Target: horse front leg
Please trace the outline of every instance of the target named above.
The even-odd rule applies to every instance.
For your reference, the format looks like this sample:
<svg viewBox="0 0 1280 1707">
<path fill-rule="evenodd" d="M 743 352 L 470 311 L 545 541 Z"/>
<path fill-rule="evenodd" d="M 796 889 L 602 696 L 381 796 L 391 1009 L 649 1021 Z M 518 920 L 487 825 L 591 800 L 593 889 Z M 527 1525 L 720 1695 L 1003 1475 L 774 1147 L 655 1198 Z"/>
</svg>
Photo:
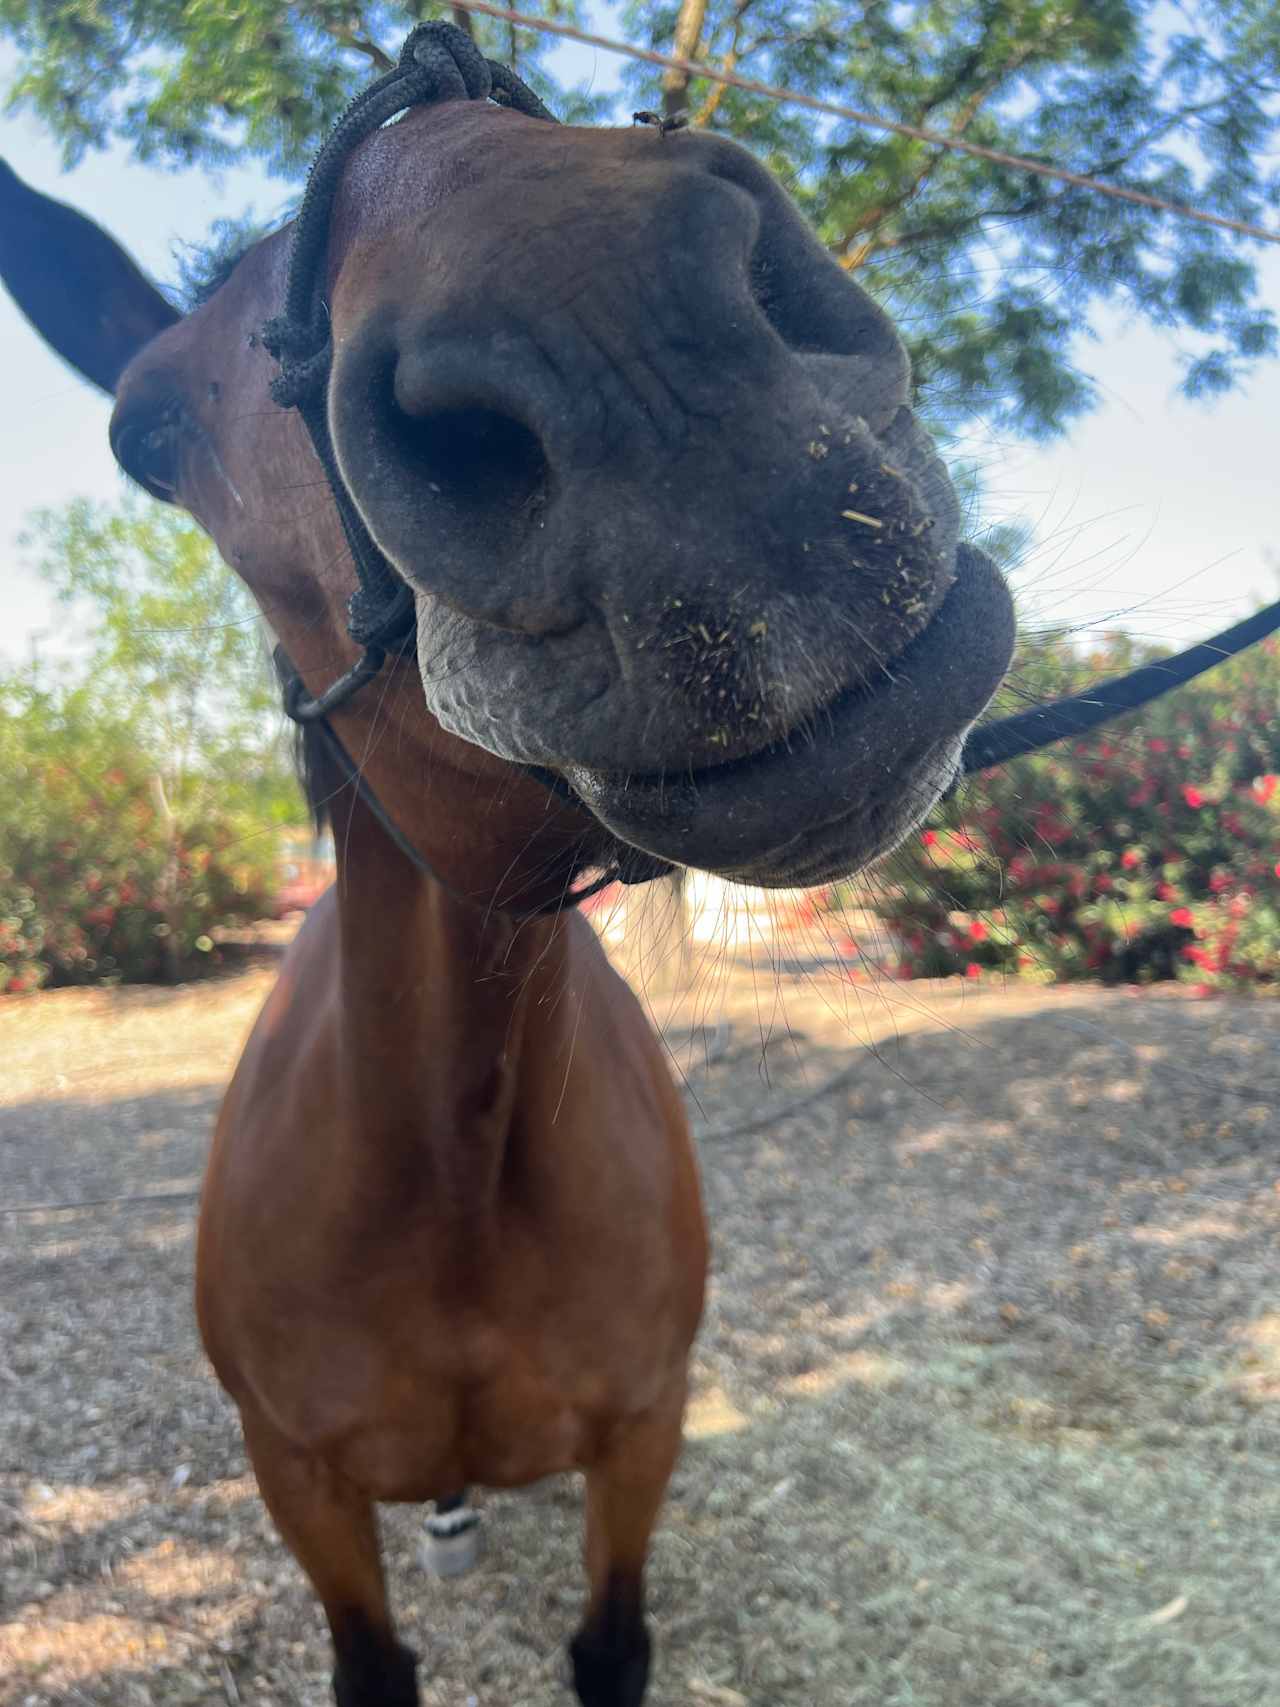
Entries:
<svg viewBox="0 0 1280 1707">
<path fill-rule="evenodd" d="M 373 1502 L 318 1455 L 297 1451 L 260 1419 L 242 1418 L 246 1445 L 264 1501 L 282 1537 L 315 1588 L 330 1626 L 335 1654 L 333 1685 L 337 1707 L 419 1707 L 414 1654 L 396 1639 L 388 1605 Z"/>
<path fill-rule="evenodd" d="M 570 1644 L 574 1688 L 583 1707 L 640 1707 L 648 1681 L 651 1645 L 644 1617 L 643 1573 L 651 1535 L 681 1445 L 684 1384 L 671 1403 L 641 1419 L 621 1424 L 612 1429 L 605 1455 L 586 1474 L 586 1560 L 590 1589 L 585 1621 Z"/>
</svg>

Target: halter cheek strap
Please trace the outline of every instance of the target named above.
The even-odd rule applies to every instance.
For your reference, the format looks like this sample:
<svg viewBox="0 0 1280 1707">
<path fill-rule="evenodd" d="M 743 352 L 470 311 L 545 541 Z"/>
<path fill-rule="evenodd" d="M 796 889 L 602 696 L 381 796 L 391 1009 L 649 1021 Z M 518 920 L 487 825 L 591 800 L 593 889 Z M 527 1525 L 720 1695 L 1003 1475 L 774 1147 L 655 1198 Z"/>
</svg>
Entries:
<svg viewBox="0 0 1280 1707">
<path fill-rule="evenodd" d="M 325 715 L 297 719 L 309 739 L 319 740 L 339 774 L 408 862 L 451 895 L 471 905 L 483 905 L 442 875 L 398 826 Z M 576 889 L 567 885 L 559 896 L 541 905 L 528 908 L 505 904 L 498 910 L 520 919 L 547 916 L 575 907 L 612 884 L 636 885 L 670 873 L 675 867 L 635 848 L 621 847 L 616 857 L 598 877 Z M 303 682 L 282 644 L 276 644 L 272 656 L 282 687 L 285 709 L 307 695 Z M 570 788 L 551 771 L 538 778 L 551 791 L 579 808 L 582 804 Z M 322 704 L 327 695 L 311 703 Z"/>
</svg>

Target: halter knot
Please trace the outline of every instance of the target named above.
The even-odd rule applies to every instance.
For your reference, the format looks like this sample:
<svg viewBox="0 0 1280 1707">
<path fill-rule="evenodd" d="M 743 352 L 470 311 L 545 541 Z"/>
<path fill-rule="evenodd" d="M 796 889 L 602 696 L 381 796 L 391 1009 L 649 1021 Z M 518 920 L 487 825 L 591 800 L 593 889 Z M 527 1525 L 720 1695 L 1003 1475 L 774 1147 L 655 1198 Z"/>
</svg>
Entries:
<svg viewBox="0 0 1280 1707">
<path fill-rule="evenodd" d="M 412 590 L 407 583 L 399 581 L 390 597 L 380 589 L 372 589 L 362 584 L 351 595 L 348 602 L 348 628 L 350 636 L 355 643 L 364 647 L 379 647 L 389 651 L 395 650 L 407 640 L 415 625 L 416 603 Z"/>
<path fill-rule="evenodd" d="M 315 396 L 323 394 L 327 381 L 332 352 L 328 320 L 319 314 L 309 323 L 300 321 L 286 313 L 267 321 L 262 330 L 262 344 L 279 365 L 280 372 L 270 385 L 271 396 L 278 406 L 285 408 L 300 407 Z"/>
<path fill-rule="evenodd" d="M 426 90 L 422 98 L 433 101 L 484 100 L 491 95 L 492 79 L 489 63 L 466 32 L 454 25 L 437 21 L 416 25 L 406 40 L 400 56 L 400 66 L 407 69 L 417 66 L 425 74 Z"/>
</svg>

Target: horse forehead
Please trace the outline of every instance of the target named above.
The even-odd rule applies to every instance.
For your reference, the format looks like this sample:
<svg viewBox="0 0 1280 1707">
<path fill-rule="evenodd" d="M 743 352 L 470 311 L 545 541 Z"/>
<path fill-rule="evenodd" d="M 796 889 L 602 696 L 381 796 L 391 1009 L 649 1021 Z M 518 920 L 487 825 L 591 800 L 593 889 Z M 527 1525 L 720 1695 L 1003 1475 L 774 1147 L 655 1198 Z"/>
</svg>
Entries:
<svg viewBox="0 0 1280 1707">
<path fill-rule="evenodd" d="M 668 169 L 668 162 L 644 156 L 629 130 L 554 125 L 482 102 L 453 102 L 412 111 L 376 133 L 354 150 L 333 208 L 330 261 L 335 269 L 350 250 L 401 236 L 416 243 L 424 233 L 429 237 L 433 214 L 447 227 L 450 244 L 463 262 L 472 236 L 508 232 L 579 218 L 597 201 L 615 208 L 631 194 L 638 203 L 653 172 Z M 448 248 L 432 254 L 433 263 L 448 266 L 452 255 Z"/>
</svg>

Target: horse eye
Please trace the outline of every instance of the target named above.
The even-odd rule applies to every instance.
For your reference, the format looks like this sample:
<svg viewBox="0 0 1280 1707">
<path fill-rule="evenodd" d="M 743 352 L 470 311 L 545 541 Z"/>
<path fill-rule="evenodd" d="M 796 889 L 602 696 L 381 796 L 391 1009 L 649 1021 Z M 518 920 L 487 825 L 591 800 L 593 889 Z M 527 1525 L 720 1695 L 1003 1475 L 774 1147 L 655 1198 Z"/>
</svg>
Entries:
<svg viewBox="0 0 1280 1707">
<path fill-rule="evenodd" d="M 116 434 L 114 448 L 117 459 L 130 477 L 155 497 L 171 503 L 176 497 L 179 480 L 180 440 L 178 423 L 172 417 L 151 417 L 135 423 L 125 423 Z"/>
</svg>

